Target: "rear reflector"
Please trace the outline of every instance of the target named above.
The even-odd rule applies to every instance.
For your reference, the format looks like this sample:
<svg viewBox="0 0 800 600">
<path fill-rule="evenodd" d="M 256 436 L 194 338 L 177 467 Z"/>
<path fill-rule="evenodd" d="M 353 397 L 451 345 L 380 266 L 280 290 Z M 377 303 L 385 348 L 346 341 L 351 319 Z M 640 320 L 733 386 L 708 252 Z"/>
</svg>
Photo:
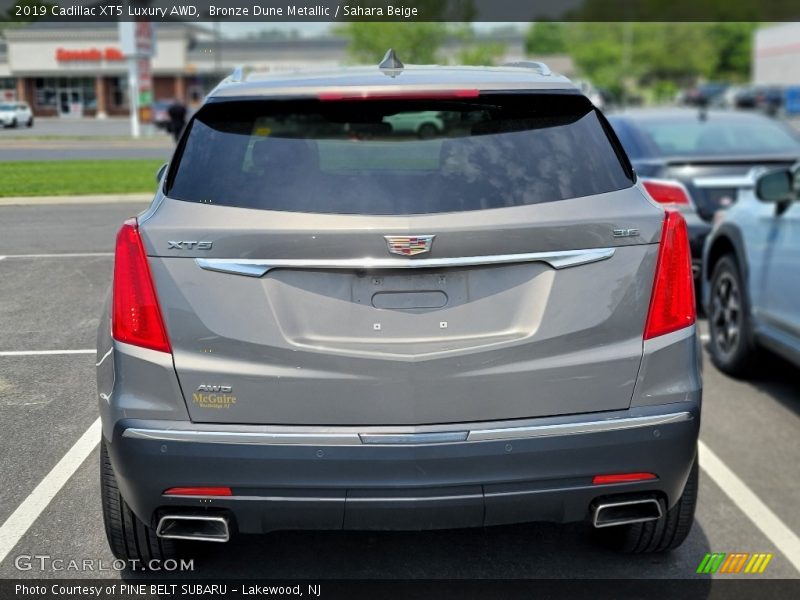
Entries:
<svg viewBox="0 0 800 600">
<path fill-rule="evenodd" d="M 696 319 L 696 313 L 693 278 L 690 250 L 686 222 L 678 212 L 668 210 L 665 214 L 656 266 L 655 278 L 644 335 L 645 340 L 676 331 L 694 324 Z"/>
<path fill-rule="evenodd" d="M 611 474 L 597 475 L 593 477 L 592 483 L 596 485 L 620 483 L 643 481 L 656 479 L 656 475 L 652 473 L 642 472 L 636 472 L 634 473 Z"/>
<path fill-rule="evenodd" d="M 690 201 L 688 193 L 683 185 L 677 182 L 658 181 L 642 179 L 642 184 L 654 201 L 663 204 L 690 205 Z"/>
<path fill-rule="evenodd" d="M 232 490 L 228 487 L 175 487 L 167 489 L 163 493 L 163 495 L 172 496 L 232 496 Z"/>
<path fill-rule="evenodd" d="M 323 92 L 319 94 L 318 98 L 322 101 L 367 100 L 425 100 L 471 98 L 479 97 L 480 92 L 476 89 L 456 89 L 454 90 L 423 90 L 403 92 L 367 91 L 345 91 Z"/>
<path fill-rule="evenodd" d="M 115 340 L 126 343 L 163 352 L 171 352 L 147 259 L 135 219 L 128 219 L 117 234 L 112 297 L 112 334 Z"/>
</svg>

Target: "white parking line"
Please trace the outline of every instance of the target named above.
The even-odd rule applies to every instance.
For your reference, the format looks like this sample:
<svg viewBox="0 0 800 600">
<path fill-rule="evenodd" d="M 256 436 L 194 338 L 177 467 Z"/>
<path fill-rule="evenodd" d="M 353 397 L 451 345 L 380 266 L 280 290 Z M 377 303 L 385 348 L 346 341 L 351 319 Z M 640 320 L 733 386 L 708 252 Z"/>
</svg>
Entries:
<svg viewBox="0 0 800 600">
<path fill-rule="evenodd" d="M 38 356 L 61 355 L 97 354 L 95 349 L 73 349 L 71 350 L 50 350 L 28 351 L 0 351 L 0 357 L 27 356 Z"/>
<path fill-rule="evenodd" d="M 707 333 L 704 333 L 700 334 L 700 339 L 702 342 L 706 342 L 710 341 L 710 335 Z"/>
<path fill-rule="evenodd" d="M 114 252 L 97 252 L 91 253 L 66 253 L 44 254 L 28 254 L 6 255 L 1 258 L 10 259 L 22 259 L 45 258 L 82 258 L 105 257 L 114 257 Z"/>
<path fill-rule="evenodd" d="M 3 561 L 60 490 L 94 449 L 100 440 L 101 425 L 99 417 L 78 440 L 0 527 L 0 562 Z"/>
<path fill-rule="evenodd" d="M 800 573 L 800 538 L 768 507 L 757 496 L 710 448 L 701 441 L 698 443 L 700 466 L 722 490 L 728 497 L 777 548 Z"/>
</svg>

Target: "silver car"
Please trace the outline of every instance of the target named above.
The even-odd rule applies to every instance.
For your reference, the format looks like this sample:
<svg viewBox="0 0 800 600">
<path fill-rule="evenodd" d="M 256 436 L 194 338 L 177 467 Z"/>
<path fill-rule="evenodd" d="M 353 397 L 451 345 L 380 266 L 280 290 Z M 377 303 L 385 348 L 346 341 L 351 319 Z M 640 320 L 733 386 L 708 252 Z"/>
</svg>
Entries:
<svg viewBox="0 0 800 600">
<path fill-rule="evenodd" d="M 112 291 L 99 329 L 97 381 L 102 423 L 102 495 L 107 538 L 116 557 L 145 560 L 175 555 L 183 540 L 227 541 L 231 536 L 285 529 L 425 529 L 487 526 L 531 521 L 590 522 L 609 545 L 627 552 L 660 552 L 680 546 L 692 524 L 697 492 L 697 451 L 701 390 L 691 266 L 685 222 L 650 199 L 603 115 L 566 79 L 535 63 L 495 68 L 403 67 L 391 53 L 381 66 L 297 75 L 234 74 L 216 88 L 189 122 L 149 209 L 123 225 L 118 234 Z M 424 140 L 393 132 L 385 119 L 427 111 L 448 112 L 459 125 Z"/>
<path fill-rule="evenodd" d="M 774 169 L 764 173 L 757 179 L 754 188 L 742 189 L 739 200 L 733 208 L 720 215 L 705 244 L 703 287 L 704 305 L 709 318 L 710 341 L 709 352 L 716 366 L 730 375 L 744 377 L 756 374 L 764 363 L 764 349 L 770 350 L 800 367 L 800 220 L 800 162 L 793 167 Z"/>
</svg>

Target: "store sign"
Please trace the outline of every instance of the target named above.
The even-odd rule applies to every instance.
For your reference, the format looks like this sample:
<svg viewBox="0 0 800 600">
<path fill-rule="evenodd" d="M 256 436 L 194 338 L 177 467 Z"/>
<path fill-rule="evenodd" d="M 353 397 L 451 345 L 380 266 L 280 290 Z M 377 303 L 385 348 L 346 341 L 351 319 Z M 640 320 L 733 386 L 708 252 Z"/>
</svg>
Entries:
<svg viewBox="0 0 800 600">
<path fill-rule="evenodd" d="M 60 48 L 56 49 L 56 60 L 59 62 L 87 62 L 114 61 L 123 61 L 124 57 L 122 53 L 118 48 L 112 47 L 108 47 L 104 49 L 93 48 L 85 49 L 68 49 Z"/>
</svg>

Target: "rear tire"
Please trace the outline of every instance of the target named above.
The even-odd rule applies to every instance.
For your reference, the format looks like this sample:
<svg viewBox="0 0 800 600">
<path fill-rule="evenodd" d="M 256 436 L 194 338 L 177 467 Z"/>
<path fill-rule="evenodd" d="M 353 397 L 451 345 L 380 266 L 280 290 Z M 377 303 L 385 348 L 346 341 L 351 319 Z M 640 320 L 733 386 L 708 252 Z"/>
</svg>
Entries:
<svg viewBox="0 0 800 600">
<path fill-rule="evenodd" d="M 31 117 L 26 124 L 28 128 L 29 128 L 33 127 L 34 121 L 33 117 Z"/>
<path fill-rule="evenodd" d="M 681 545 L 688 535 L 693 525 L 698 491 L 698 461 L 696 457 L 680 499 L 663 517 L 654 521 L 606 528 L 595 530 L 601 542 L 608 547 L 619 552 L 632 554 L 666 552 L 674 549 Z"/>
<path fill-rule="evenodd" d="M 171 540 L 158 538 L 154 530 L 138 519 L 127 504 L 119 491 L 104 439 L 101 443 L 101 493 L 104 525 L 109 545 L 116 559 L 141 561 L 145 569 L 151 560 L 163 561 L 176 558 L 178 554 L 176 544 Z"/>
<path fill-rule="evenodd" d="M 717 368 L 733 377 L 744 377 L 752 373 L 756 366 L 759 356 L 757 347 L 753 344 L 746 293 L 737 263 L 734 257 L 730 254 L 721 258 L 714 267 L 711 279 L 711 295 L 708 318 L 710 334 L 709 350 L 712 361 Z"/>
<path fill-rule="evenodd" d="M 437 127 L 432 123 L 423 123 L 418 130 L 418 137 L 424 140 L 431 139 L 437 136 L 439 132 Z"/>
</svg>

